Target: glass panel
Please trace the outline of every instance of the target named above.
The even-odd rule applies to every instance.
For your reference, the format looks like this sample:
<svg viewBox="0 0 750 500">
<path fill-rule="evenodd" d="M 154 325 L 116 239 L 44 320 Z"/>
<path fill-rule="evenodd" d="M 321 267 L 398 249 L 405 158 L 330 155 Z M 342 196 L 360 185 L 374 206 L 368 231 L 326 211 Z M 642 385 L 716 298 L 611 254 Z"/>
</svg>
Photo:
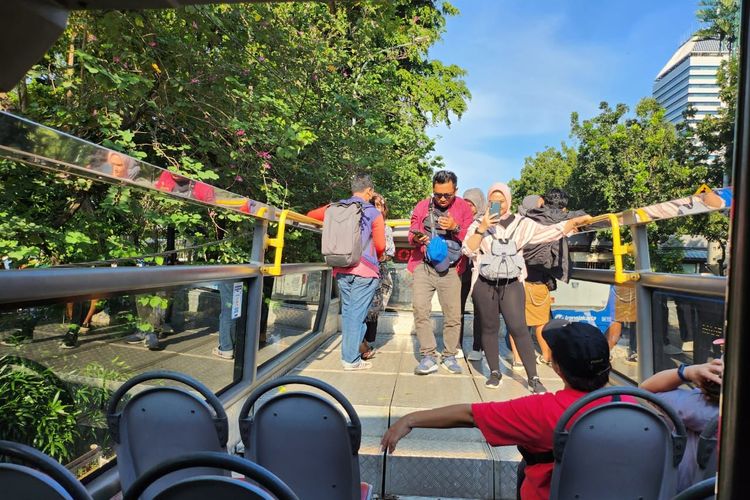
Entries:
<svg viewBox="0 0 750 500">
<path fill-rule="evenodd" d="M 720 345 L 713 342 L 723 337 L 724 315 L 724 301 L 718 298 L 700 297 L 695 295 L 657 291 L 652 298 L 654 357 L 654 366 L 656 371 L 672 368 L 681 363 L 691 364 L 704 362 L 721 356 Z"/>
<path fill-rule="evenodd" d="M 558 281 L 556 290 L 552 292 L 553 303 L 551 316 L 572 321 L 583 321 L 596 325 L 607 337 L 611 351 L 613 369 L 620 374 L 634 380 L 638 379 L 637 362 L 635 288 L 631 285 L 611 285 L 575 280 L 571 280 L 568 284 Z"/>
<path fill-rule="evenodd" d="M 0 421 L 0 435 L 32 445 L 54 456 L 64 463 L 85 456 L 74 470 L 80 476 L 104 463 L 114 455 L 107 432 L 104 411 L 112 391 L 122 382 L 141 372 L 163 369 L 178 371 L 198 379 L 215 392 L 225 388 L 241 376 L 240 360 L 233 359 L 233 354 L 242 352 L 245 304 L 247 284 L 239 280 L 202 284 L 148 294 L 111 297 L 106 299 L 12 310 L 0 314 L 0 407 L 4 408 Z M 216 351 L 222 343 L 225 349 L 219 357 Z"/>
<path fill-rule="evenodd" d="M 322 297 L 322 270 L 306 273 L 295 273 L 277 277 L 265 276 L 263 284 L 263 301 L 257 365 L 260 367 L 318 330 L 319 314 Z"/>
<path fill-rule="evenodd" d="M 405 263 L 395 263 L 390 268 L 391 276 L 393 283 L 393 288 L 391 296 L 388 303 L 388 309 L 401 310 L 412 310 L 412 273 L 408 272 Z"/>
</svg>

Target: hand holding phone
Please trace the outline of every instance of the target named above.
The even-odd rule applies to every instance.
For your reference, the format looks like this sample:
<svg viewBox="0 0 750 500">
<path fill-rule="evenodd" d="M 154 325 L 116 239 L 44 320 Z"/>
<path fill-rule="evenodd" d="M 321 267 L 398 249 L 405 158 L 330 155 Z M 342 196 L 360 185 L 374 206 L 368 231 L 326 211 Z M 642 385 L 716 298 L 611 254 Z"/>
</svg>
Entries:
<svg viewBox="0 0 750 500">
<path fill-rule="evenodd" d="M 419 231 L 415 230 L 410 230 L 410 232 L 414 235 L 414 239 L 418 242 L 423 244 L 427 242 L 429 238 L 428 239 L 427 235 Z"/>
</svg>

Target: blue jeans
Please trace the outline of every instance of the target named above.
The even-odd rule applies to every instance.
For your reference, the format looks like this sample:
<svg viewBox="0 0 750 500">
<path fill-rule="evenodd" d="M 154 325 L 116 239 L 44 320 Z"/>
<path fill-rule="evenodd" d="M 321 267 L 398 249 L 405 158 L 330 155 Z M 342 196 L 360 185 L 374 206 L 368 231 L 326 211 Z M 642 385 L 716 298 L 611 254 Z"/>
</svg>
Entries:
<svg viewBox="0 0 750 500">
<path fill-rule="evenodd" d="M 366 330 L 365 319 L 371 302 L 379 283 L 378 278 L 367 278 L 349 274 L 338 274 L 336 278 L 340 293 L 342 321 L 342 361 L 355 364 L 360 358 L 359 347 L 364 337 Z"/>
</svg>

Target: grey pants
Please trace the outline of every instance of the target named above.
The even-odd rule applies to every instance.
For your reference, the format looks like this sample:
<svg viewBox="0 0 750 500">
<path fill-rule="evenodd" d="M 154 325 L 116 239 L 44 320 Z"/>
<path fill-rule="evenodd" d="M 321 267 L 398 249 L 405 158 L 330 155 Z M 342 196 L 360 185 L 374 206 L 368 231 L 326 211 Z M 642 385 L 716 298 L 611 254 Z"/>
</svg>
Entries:
<svg viewBox="0 0 750 500">
<path fill-rule="evenodd" d="M 444 346 L 443 355 L 448 356 L 453 356 L 457 353 L 461 324 L 461 282 L 460 277 L 454 268 L 450 268 L 446 273 L 439 274 L 431 266 L 421 263 L 415 270 L 413 274 L 413 308 L 415 327 L 420 347 L 420 355 L 425 356 L 435 356 L 436 350 L 436 340 L 430 319 L 432 299 L 436 290 L 443 314 L 443 340 Z"/>
</svg>

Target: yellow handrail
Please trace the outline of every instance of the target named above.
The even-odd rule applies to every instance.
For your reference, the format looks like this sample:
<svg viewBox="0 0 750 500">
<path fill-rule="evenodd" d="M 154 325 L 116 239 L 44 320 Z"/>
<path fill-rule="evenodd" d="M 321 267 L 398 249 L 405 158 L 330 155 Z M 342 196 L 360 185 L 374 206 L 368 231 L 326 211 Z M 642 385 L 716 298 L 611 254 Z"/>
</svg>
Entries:
<svg viewBox="0 0 750 500">
<path fill-rule="evenodd" d="M 265 274 L 273 276 L 279 276 L 281 273 L 281 265 L 284 243 L 284 239 L 286 224 L 286 220 L 291 210 L 286 209 L 281 211 L 278 221 L 277 234 L 276 238 L 267 238 L 265 243 L 267 247 L 274 247 L 274 263 L 271 265 L 264 265 L 260 270 Z"/>
<path fill-rule="evenodd" d="M 410 220 L 408 219 L 388 219 L 390 220 L 386 220 L 386 224 L 391 227 L 406 227 L 410 226 Z"/>
<path fill-rule="evenodd" d="M 615 283 L 620 284 L 630 281 L 636 281 L 640 278 L 638 273 L 628 272 L 624 272 L 623 259 L 624 255 L 631 253 L 632 249 L 631 245 L 622 243 L 620 229 L 618 214 L 609 213 L 594 217 L 585 224 L 586 226 L 604 221 L 609 221 L 612 229 L 613 256 L 615 268 Z"/>
</svg>

